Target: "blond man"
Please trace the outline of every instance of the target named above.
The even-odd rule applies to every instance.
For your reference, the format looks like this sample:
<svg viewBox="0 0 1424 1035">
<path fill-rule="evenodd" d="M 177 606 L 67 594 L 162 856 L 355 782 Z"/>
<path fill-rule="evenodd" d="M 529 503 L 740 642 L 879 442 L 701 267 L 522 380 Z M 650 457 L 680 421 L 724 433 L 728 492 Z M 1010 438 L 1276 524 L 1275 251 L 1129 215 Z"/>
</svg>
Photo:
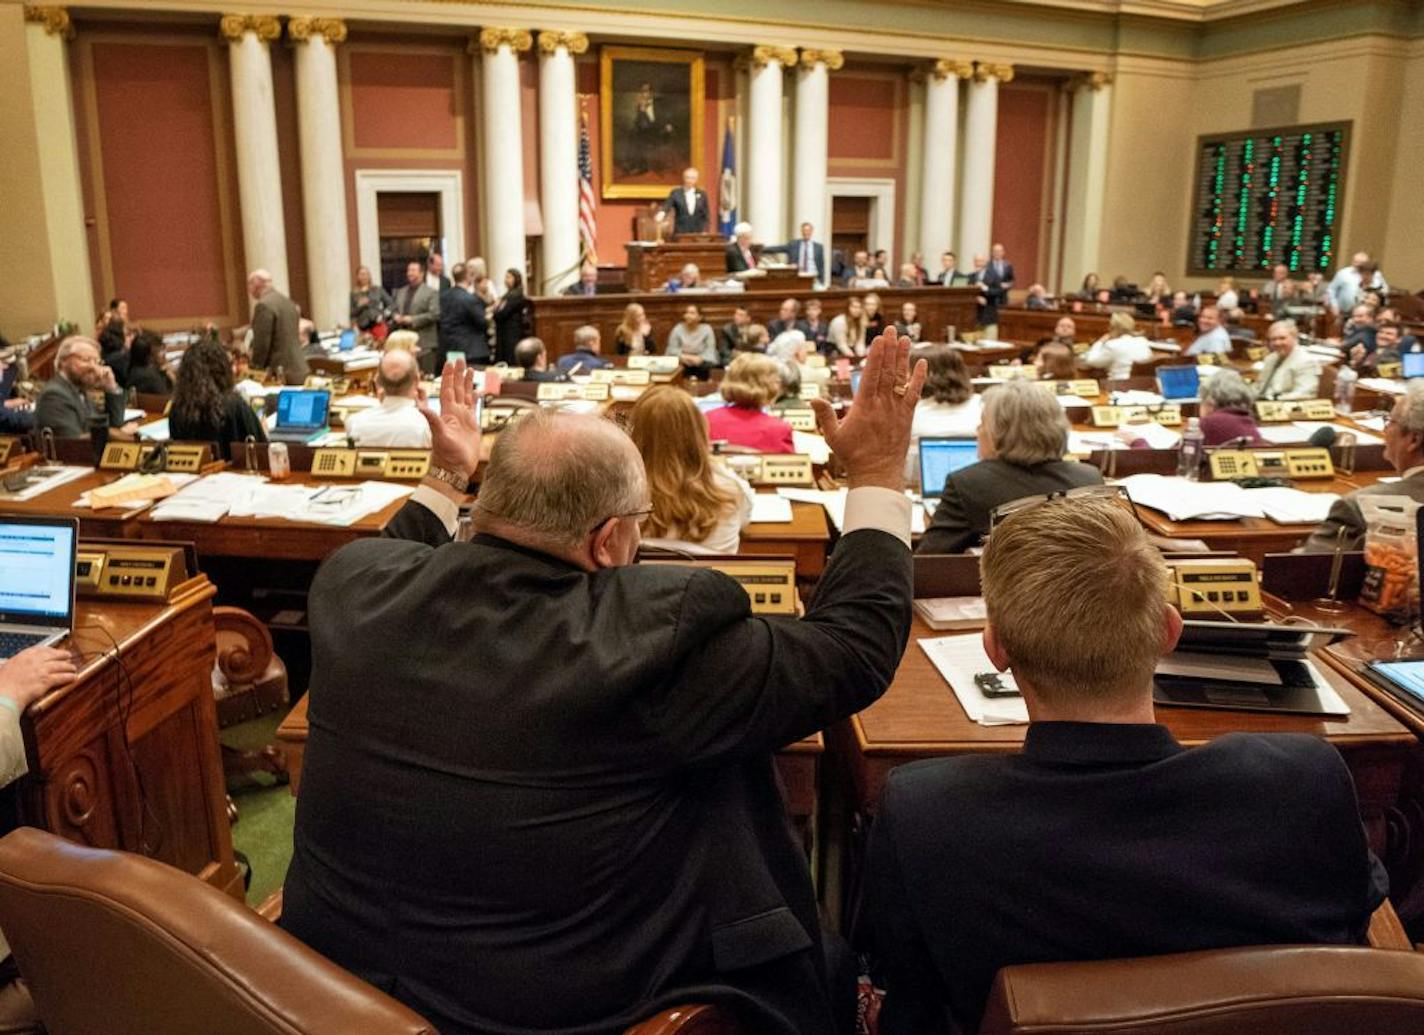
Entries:
<svg viewBox="0 0 1424 1035">
<path fill-rule="evenodd" d="M 1098 488 L 1027 506 L 994 525 L 980 568 L 989 621 L 982 639 L 991 666 L 1015 680 L 1031 718 L 1022 755 L 978 755 L 913 763 L 892 772 L 880 803 L 869 849 L 866 916 L 886 999 L 879 1023 L 883 1035 L 947 1033 L 949 1016 L 966 1031 L 976 1030 L 996 971 L 1012 964 L 1127 957 L 1255 944 L 1360 942 L 1388 883 L 1368 848 L 1349 772 L 1334 748 L 1315 736 L 1234 734 L 1185 750 L 1154 717 L 1152 682 L 1155 664 L 1177 641 L 1183 622 L 1167 602 L 1168 572 L 1126 503 Z"/>
</svg>

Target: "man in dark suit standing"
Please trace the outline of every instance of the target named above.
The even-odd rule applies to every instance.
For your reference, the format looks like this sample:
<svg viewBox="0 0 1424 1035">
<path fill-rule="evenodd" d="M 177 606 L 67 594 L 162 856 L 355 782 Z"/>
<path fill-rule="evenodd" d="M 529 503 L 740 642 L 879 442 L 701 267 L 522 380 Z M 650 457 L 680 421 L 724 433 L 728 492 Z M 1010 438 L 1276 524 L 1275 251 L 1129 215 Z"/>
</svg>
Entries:
<svg viewBox="0 0 1424 1035">
<path fill-rule="evenodd" d="M 466 264 L 457 263 L 452 269 L 453 286 L 441 297 L 439 323 L 443 361 L 448 361 L 450 353 L 462 353 L 469 363 L 487 364 L 492 357 L 488 342 L 487 320 L 484 301 L 473 293 L 473 272 Z"/>
<path fill-rule="evenodd" d="M 753 229 L 750 223 L 740 222 L 734 228 L 734 240 L 727 245 L 725 251 L 725 264 L 728 273 L 736 273 L 756 268 L 758 260 L 752 246 L 752 237 Z"/>
<path fill-rule="evenodd" d="M 975 755 L 913 763 L 889 774 L 869 846 L 866 923 L 886 997 L 879 1021 L 882 1035 L 925 1035 L 976 1030 L 994 976 L 1004 965 L 1118 958 L 1261 944 L 1359 943 L 1386 891 L 1386 876 L 1368 848 L 1350 773 L 1334 748 L 1314 735 L 1231 734 L 1186 750 L 1154 719 L 1153 667 L 1176 644 L 1183 622 L 1168 600 L 1168 570 L 1125 500 L 1102 488 L 1097 495 L 1040 500 L 997 523 L 981 560 L 982 590 L 989 617 L 982 641 L 989 666 L 1011 672 L 1031 719 L 1022 755 Z"/>
<path fill-rule="evenodd" d="M 842 535 L 804 619 L 755 617 L 743 587 L 709 568 L 633 564 L 649 492 L 638 451 L 616 425 L 597 418 L 539 411 L 505 427 L 482 477 L 472 542 L 451 546 L 466 483 L 481 459 L 472 380 L 458 361 L 444 371 L 429 474 L 380 538 L 353 543 L 328 557 L 310 588 L 311 725 L 281 924 L 319 952 L 417 1009 L 446 1035 L 523 1031 L 617 1031 L 667 1005 L 691 999 L 721 1002 L 739 1014 L 746 1031 L 825 1035 L 854 1025 L 853 981 L 845 981 L 844 1013 L 835 1014 L 806 858 L 789 831 L 770 753 L 867 706 L 888 686 L 907 641 L 912 607 L 908 501 L 901 490 L 910 424 L 926 371 L 909 367 L 909 344 L 878 340 L 872 349 L 855 404 L 843 421 L 818 400 L 820 429 L 847 469 L 851 485 Z"/>
<path fill-rule="evenodd" d="M 978 327 L 986 338 L 995 338 L 998 331 L 998 308 L 1009 300 L 1007 289 L 992 264 L 981 253 L 973 257 L 974 268 L 967 278 L 968 285 L 979 289 L 976 301 L 976 315 Z"/>
<path fill-rule="evenodd" d="M 273 287 L 271 274 L 263 268 L 252 272 L 248 278 L 248 292 L 255 302 L 251 323 L 251 366 L 274 371 L 280 366 L 286 385 L 301 385 L 305 380 L 308 369 L 300 338 L 300 311 L 293 301 Z"/>
<path fill-rule="evenodd" d="M 710 207 L 706 193 L 697 187 L 699 173 L 696 168 L 690 167 L 684 170 L 682 187 L 670 192 L 658 214 L 657 219 L 659 223 L 664 222 L 670 213 L 673 217 L 673 231 L 676 235 L 706 233 L 710 224 Z"/>
</svg>

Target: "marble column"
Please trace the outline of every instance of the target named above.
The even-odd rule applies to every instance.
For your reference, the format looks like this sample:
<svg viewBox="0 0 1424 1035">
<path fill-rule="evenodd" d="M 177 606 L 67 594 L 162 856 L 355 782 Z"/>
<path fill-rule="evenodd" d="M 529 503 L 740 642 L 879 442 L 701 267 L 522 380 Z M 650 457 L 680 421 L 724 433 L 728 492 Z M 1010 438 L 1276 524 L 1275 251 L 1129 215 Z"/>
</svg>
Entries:
<svg viewBox="0 0 1424 1035">
<path fill-rule="evenodd" d="M 524 29 L 486 28 L 481 31 L 477 44 L 480 55 L 482 94 L 480 101 L 483 128 L 484 222 L 485 255 L 490 276 L 498 292 L 503 293 L 505 269 L 525 270 L 525 213 L 522 154 L 522 113 L 518 55 L 532 49 L 532 34 Z"/>
<path fill-rule="evenodd" d="M 283 294 L 289 293 L 289 285 L 272 73 L 268 45 L 282 34 L 278 18 L 266 15 L 225 15 L 220 21 L 221 34 L 230 42 L 230 62 L 237 168 L 246 271 L 262 268 L 270 272 L 274 286 Z"/>
<path fill-rule="evenodd" d="M 37 148 L 55 318 L 88 327 L 96 308 L 92 285 L 66 41 L 74 35 L 69 15 L 64 7 L 25 5 L 25 40 L 36 133 L 41 146 Z M 116 286 L 105 284 L 107 291 Z"/>
<path fill-rule="evenodd" d="M 1012 81 L 1014 70 L 1011 65 L 977 62 L 969 85 L 965 116 L 964 149 L 959 229 L 961 265 L 967 270 L 971 268 L 973 254 L 987 254 L 991 243 L 997 133 L 997 104 L 999 83 Z"/>
<path fill-rule="evenodd" d="M 746 220 L 751 223 L 756 239 L 763 242 L 783 242 L 788 239 L 785 217 L 785 193 L 783 155 L 783 115 L 784 69 L 797 64 L 798 54 L 793 48 L 758 45 L 746 56 L 749 78 L 748 141 L 746 167 Z"/>
<path fill-rule="evenodd" d="M 1077 285 L 1088 272 L 1098 272 L 1101 236 L 1104 214 L 1112 87 L 1111 73 L 1094 72 L 1069 81 L 1067 86 L 1071 97 L 1071 132 L 1068 144 L 1068 183 L 1064 215 L 1064 239 L 1061 282 L 1065 291 Z"/>
<path fill-rule="evenodd" d="M 940 270 L 939 256 L 943 251 L 952 250 L 958 146 L 960 80 L 971 78 L 974 66 L 968 61 L 940 59 L 926 71 L 923 129 L 919 247 L 927 269 L 932 272 Z M 967 257 L 962 257 L 958 267 L 966 271 L 971 267 Z"/>
<path fill-rule="evenodd" d="M 827 199 L 829 72 L 843 68 L 843 53 L 834 49 L 802 49 L 796 74 L 795 93 L 792 203 L 791 222 L 786 239 L 799 239 L 801 223 L 810 222 L 816 227 L 816 239 L 822 243 L 828 260 L 830 255 L 830 227 L 826 225 Z"/>
<path fill-rule="evenodd" d="M 346 40 L 346 24 L 339 19 L 295 17 L 288 22 L 288 34 L 296 45 L 296 78 L 302 186 L 310 316 L 320 329 L 343 326 L 349 322 L 349 289 L 354 280 L 350 259 L 339 93 L 334 46 Z"/>
<path fill-rule="evenodd" d="M 539 149 L 543 233 L 541 245 L 542 284 L 529 286 L 529 294 L 557 294 L 577 280 L 581 251 L 579 228 L 578 114 L 574 56 L 588 51 L 588 39 L 584 33 L 543 31 L 538 36 L 540 72 L 539 87 L 540 136 Z"/>
</svg>

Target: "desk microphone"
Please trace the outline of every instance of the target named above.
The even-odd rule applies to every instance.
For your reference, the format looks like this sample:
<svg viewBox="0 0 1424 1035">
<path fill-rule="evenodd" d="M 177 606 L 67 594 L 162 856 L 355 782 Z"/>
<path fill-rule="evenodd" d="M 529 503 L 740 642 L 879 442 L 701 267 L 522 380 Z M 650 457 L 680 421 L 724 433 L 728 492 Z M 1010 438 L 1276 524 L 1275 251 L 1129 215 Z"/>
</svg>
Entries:
<svg viewBox="0 0 1424 1035">
<path fill-rule="evenodd" d="M 1307 440 L 1307 444 L 1312 447 L 1328 447 L 1334 444 L 1337 437 L 1337 431 L 1333 425 L 1325 425 L 1313 432 Z"/>
</svg>

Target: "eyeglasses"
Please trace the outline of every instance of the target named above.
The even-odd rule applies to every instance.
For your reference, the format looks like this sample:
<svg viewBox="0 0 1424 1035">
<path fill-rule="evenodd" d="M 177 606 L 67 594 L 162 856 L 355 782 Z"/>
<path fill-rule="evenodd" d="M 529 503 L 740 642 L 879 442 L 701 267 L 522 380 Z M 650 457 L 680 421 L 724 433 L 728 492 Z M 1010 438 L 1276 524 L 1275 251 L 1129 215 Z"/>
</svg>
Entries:
<svg viewBox="0 0 1424 1035">
<path fill-rule="evenodd" d="M 1097 500 L 1117 501 L 1124 505 L 1137 517 L 1136 507 L 1124 485 L 1091 485 L 1013 500 L 995 507 L 989 512 L 990 532 L 1008 518 L 1046 503 L 1062 500 L 1066 502 Z"/>
<path fill-rule="evenodd" d="M 596 523 L 589 531 L 589 535 L 595 532 L 609 521 L 624 518 L 635 518 L 639 523 L 645 518 L 651 515 L 654 509 L 650 503 L 648 506 L 635 511 L 610 515 Z"/>
</svg>

